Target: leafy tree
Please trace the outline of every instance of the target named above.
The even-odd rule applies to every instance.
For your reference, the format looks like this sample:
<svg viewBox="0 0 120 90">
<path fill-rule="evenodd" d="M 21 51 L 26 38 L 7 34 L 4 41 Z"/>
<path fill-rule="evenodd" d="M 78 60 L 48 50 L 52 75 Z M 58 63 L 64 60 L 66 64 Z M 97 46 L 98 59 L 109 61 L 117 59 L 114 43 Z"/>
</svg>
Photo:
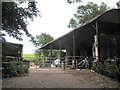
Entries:
<svg viewBox="0 0 120 90">
<path fill-rule="evenodd" d="M 53 40 L 55 39 L 50 35 L 45 33 L 41 33 L 40 35 L 36 35 L 35 38 L 35 42 L 33 42 L 36 47 L 41 47 Z"/>
<path fill-rule="evenodd" d="M 92 2 L 88 2 L 86 5 L 82 5 L 78 7 L 77 6 L 77 11 L 74 15 L 74 18 L 71 18 L 71 19 L 68 26 L 70 28 L 75 28 L 79 25 L 83 24 L 88 21 L 92 19 L 98 15 L 102 14 L 104 12 L 109 9 L 109 6 L 108 8 L 106 4 L 102 2 L 100 6 L 99 6 L 96 4 Z"/>
<path fill-rule="evenodd" d="M 116 4 L 119 9 L 120 7 L 120 2 L 119 0 Z"/>
<path fill-rule="evenodd" d="M 13 2 L 2 2 L 2 28 L 1 35 L 3 36 L 7 34 L 10 36 L 11 36 L 19 40 L 22 40 L 23 31 L 29 38 L 30 36 L 32 40 L 33 39 L 32 35 L 29 32 L 27 28 L 28 23 L 28 19 L 32 20 L 39 15 L 40 12 L 37 7 L 37 2 L 33 1 L 35 2 L 30 2 L 30 0 L 29 0 L 26 2 L 27 6 L 26 7 L 22 7 L 22 4 L 26 3 L 25 2 L 27 0 L 23 0 L 25 1 L 23 2 L 19 2 L 19 0 L 17 0 Z"/>
<path fill-rule="evenodd" d="M 39 49 L 41 47 L 53 40 L 55 39 L 49 34 L 43 33 L 39 34 L 41 35 L 36 35 L 34 39 L 34 42 L 33 43 L 37 48 L 35 51 L 36 58 L 37 56 L 40 60 L 42 58 L 43 60 L 43 57 L 40 56 L 43 55 L 44 57 L 44 51 Z M 50 50 L 46 50 L 46 52 L 45 52 L 47 56 L 50 56 Z"/>
</svg>

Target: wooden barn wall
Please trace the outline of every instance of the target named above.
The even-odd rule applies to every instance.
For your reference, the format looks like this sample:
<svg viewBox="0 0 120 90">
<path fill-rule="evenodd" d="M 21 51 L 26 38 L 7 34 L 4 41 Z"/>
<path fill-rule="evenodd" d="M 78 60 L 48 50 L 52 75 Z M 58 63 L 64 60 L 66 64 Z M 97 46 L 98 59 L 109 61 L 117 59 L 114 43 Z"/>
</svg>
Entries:
<svg viewBox="0 0 120 90">
<path fill-rule="evenodd" d="M 7 56 L 18 57 L 22 57 L 22 53 L 23 45 L 19 44 L 10 43 L 5 41 L 2 41 L 2 56 Z"/>
</svg>

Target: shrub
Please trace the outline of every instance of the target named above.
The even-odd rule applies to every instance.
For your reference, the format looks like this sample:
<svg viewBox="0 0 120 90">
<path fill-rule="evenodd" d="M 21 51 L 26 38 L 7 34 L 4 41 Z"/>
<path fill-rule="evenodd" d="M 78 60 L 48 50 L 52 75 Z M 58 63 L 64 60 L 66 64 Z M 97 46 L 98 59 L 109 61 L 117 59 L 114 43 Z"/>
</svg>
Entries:
<svg viewBox="0 0 120 90">
<path fill-rule="evenodd" d="M 115 64 L 115 60 L 114 62 L 109 64 L 110 63 L 106 63 L 104 64 L 105 68 L 105 72 L 107 72 L 107 74 L 106 75 L 112 78 L 118 78 L 120 74 L 119 71 L 119 67 L 117 67 L 116 62 Z"/>
<path fill-rule="evenodd" d="M 116 64 L 118 64 L 116 60 L 110 61 L 112 60 L 109 61 L 105 60 L 103 64 L 101 62 L 97 62 L 93 63 L 91 69 L 95 70 L 94 71 L 99 73 L 110 77 L 116 79 L 120 81 L 120 76 L 119 78 L 120 74 L 120 64 L 118 65 Z"/>
<path fill-rule="evenodd" d="M 20 62 L 13 61 L 11 62 L 10 63 L 6 68 L 5 66 L 5 70 L 4 68 L 2 73 L 3 75 L 3 77 L 16 77 L 21 75 L 25 75 L 23 74 L 28 73 L 28 69 L 29 69 L 28 65 Z"/>
<path fill-rule="evenodd" d="M 101 73 L 103 72 L 104 68 L 101 62 L 94 62 L 91 68 L 96 72 Z"/>
<path fill-rule="evenodd" d="M 22 65 L 22 69 L 24 70 L 24 73 L 28 73 L 28 66 L 26 65 Z"/>
</svg>

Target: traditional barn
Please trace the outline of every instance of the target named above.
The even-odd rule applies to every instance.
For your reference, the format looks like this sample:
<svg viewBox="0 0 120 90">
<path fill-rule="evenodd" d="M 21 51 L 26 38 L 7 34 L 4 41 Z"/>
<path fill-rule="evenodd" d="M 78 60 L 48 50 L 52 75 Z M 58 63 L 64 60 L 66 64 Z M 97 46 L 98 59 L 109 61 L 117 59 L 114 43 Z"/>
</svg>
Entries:
<svg viewBox="0 0 120 90">
<path fill-rule="evenodd" d="M 109 10 L 100 15 L 96 17 L 90 21 L 85 23 L 85 24 L 80 26 L 68 33 L 49 43 L 40 48 L 41 49 L 51 49 L 62 50 L 66 50 L 66 56 L 69 57 L 73 57 L 67 61 L 69 61 L 75 59 L 76 59 L 77 55 L 79 57 L 92 57 L 91 59 L 92 61 L 94 56 L 97 59 L 101 59 L 99 60 L 105 59 L 111 57 L 117 56 L 118 58 L 120 55 L 120 9 L 111 9 L 113 10 Z"/>
</svg>

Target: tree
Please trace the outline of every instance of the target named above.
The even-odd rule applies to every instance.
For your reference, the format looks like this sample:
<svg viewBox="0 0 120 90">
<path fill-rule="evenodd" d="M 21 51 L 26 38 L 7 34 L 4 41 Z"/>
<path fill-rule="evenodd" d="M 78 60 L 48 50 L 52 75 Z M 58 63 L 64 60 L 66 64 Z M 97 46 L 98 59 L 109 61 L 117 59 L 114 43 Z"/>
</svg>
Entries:
<svg viewBox="0 0 120 90">
<path fill-rule="evenodd" d="M 39 34 L 41 35 L 36 35 L 35 37 L 35 41 L 32 43 L 37 47 L 41 47 L 53 40 L 55 39 L 49 34 L 43 33 Z"/>
<path fill-rule="evenodd" d="M 120 2 L 119 0 L 116 4 L 119 9 L 120 7 Z"/>
<path fill-rule="evenodd" d="M 6 35 L 6 33 L 10 36 L 11 36 L 19 40 L 22 40 L 23 31 L 29 38 L 30 36 L 32 40 L 33 39 L 32 35 L 29 32 L 27 28 L 28 23 L 28 19 L 32 20 L 39 15 L 40 12 L 37 7 L 37 2 L 33 1 L 35 2 L 30 2 L 30 0 L 28 0 L 28 2 L 27 7 L 22 7 L 22 4 L 26 3 L 25 2 L 27 0 L 23 0 L 25 1 L 23 2 L 19 2 L 19 0 L 14 1 L 16 2 L 2 2 L 2 29 L 1 33 L 2 37 L 4 35 Z"/>
<path fill-rule="evenodd" d="M 81 25 L 88 21 L 92 19 L 98 15 L 102 14 L 104 12 L 109 9 L 109 6 L 108 8 L 106 4 L 102 2 L 100 6 L 99 6 L 96 4 L 92 2 L 88 2 L 86 5 L 82 5 L 78 7 L 77 6 L 77 11 L 74 15 L 74 18 L 71 18 L 71 19 L 68 26 L 70 28 L 75 28 L 79 25 Z"/>
<path fill-rule="evenodd" d="M 41 35 L 36 35 L 34 39 L 34 42 L 33 43 L 37 49 L 35 50 L 35 54 L 37 58 L 38 56 L 40 60 L 42 58 L 41 55 L 41 54 L 44 55 L 44 54 L 43 50 L 38 49 L 43 46 L 53 40 L 55 39 L 49 34 L 43 33 L 39 34 Z M 50 50 L 46 50 L 46 52 L 45 52 L 47 56 L 50 56 Z"/>
</svg>

